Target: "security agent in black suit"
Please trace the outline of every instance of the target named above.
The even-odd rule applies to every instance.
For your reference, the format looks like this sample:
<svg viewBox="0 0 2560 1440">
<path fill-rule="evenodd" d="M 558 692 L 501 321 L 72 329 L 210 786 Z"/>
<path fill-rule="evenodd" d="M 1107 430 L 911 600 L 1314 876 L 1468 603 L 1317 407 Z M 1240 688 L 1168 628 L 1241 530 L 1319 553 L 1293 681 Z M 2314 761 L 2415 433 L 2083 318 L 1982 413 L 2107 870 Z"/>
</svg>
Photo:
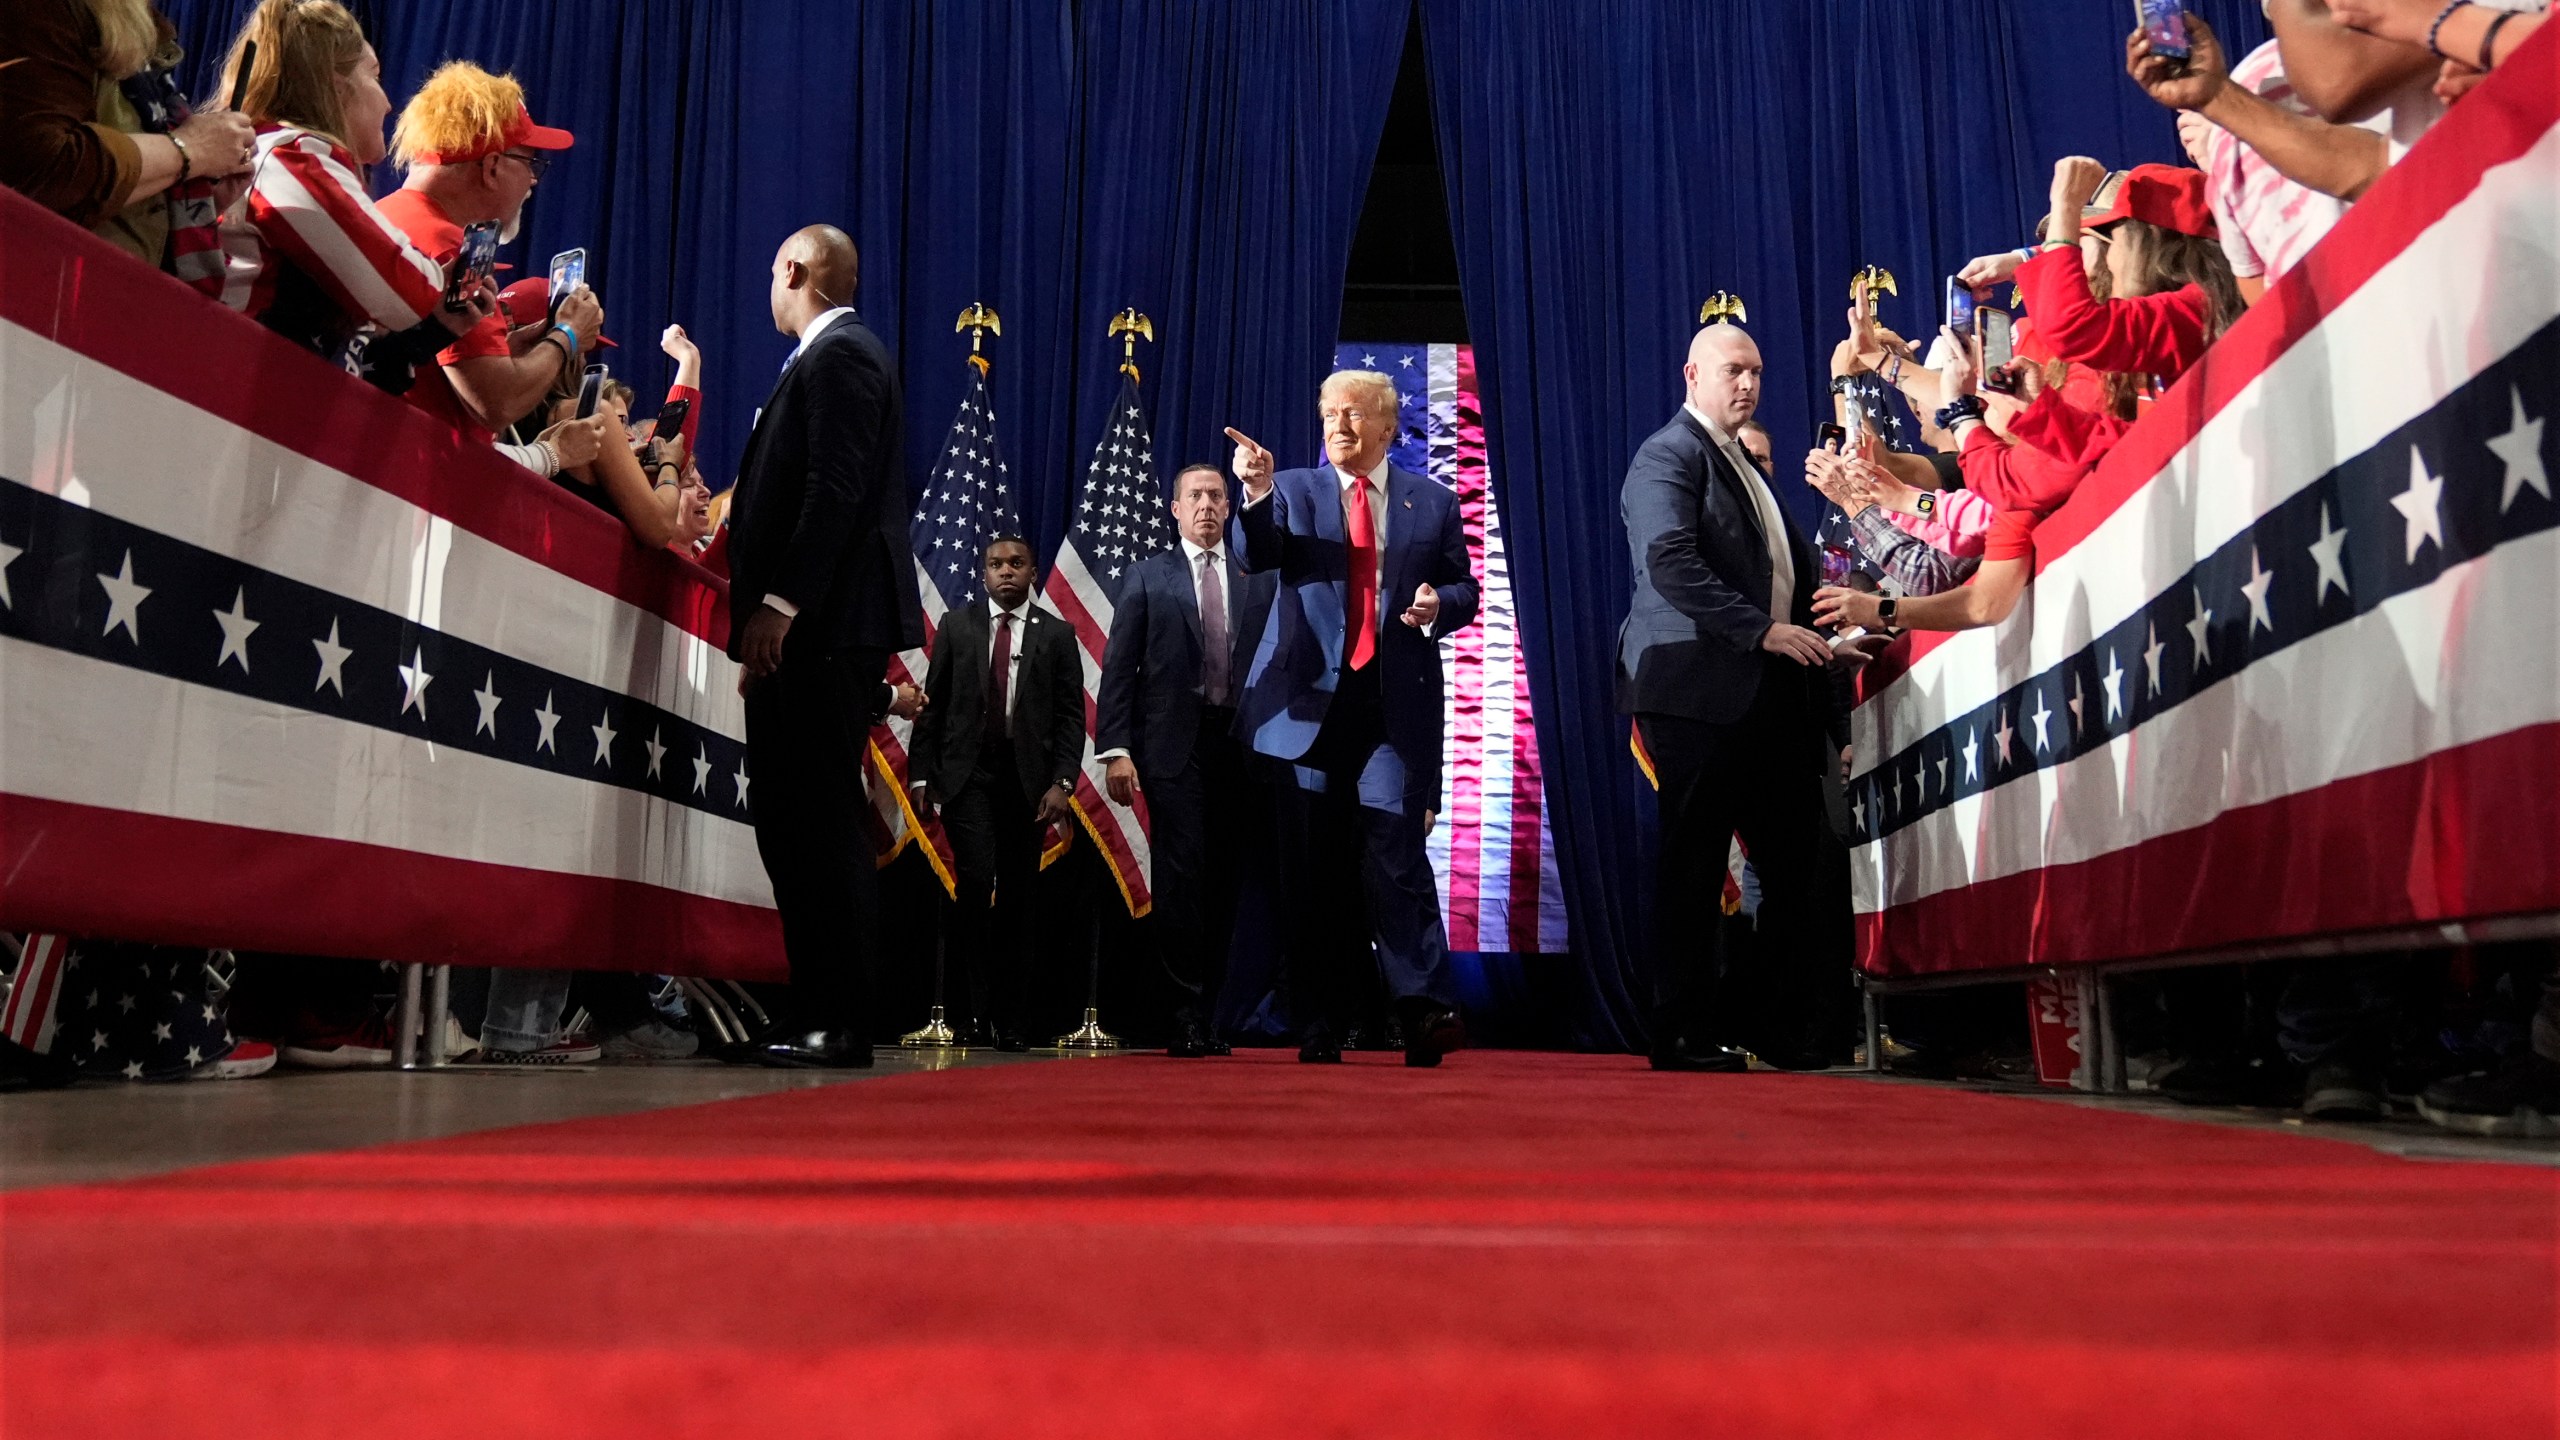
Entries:
<svg viewBox="0 0 2560 1440">
<path fill-rule="evenodd" d="M 957 864 L 957 905 L 950 953 L 967 974 L 973 1033 L 1008 1051 L 1023 1049 L 1024 964 L 1031 949 L 1032 890 L 1037 880 L 1045 825 L 1072 825 L 1072 786 L 1080 771 L 1085 739 L 1081 655 L 1070 625 L 1029 602 L 1034 557 L 1027 541 L 1009 536 L 988 540 L 982 554 L 987 599 L 947 613 L 935 637 L 926 683 L 927 707 L 909 747 L 910 780 L 922 805 L 937 806 Z"/>
<path fill-rule="evenodd" d="M 1097 705 L 1096 754 L 1107 762 L 1106 785 L 1114 801 L 1127 806 L 1143 791 L 1150 821 L 1153 909 L 1148 929 L 1174 1009 L 1168 1054 L 1187 1058 L 1230 1053 L 1211 1028 L 1242 887 L 1244 855 L 1256 810 L 1244 747 L 1235 735 L 1236 701 L 1271 605 L 1277 576 L 1241 572 L 1226 542 L 1230 507 L 1223 472 L 1204 464 L 1188 466 L 1174 477 L 1177 544 L 1133 566 L 1119 596 L 1102 666 Z"/>
<path fill-rule="evenodd" d="M 769 301 L 776 327 L 800 341 L 746 443 L 730 515 L 731 633 L 727 653 L 740 663 L 751 778 L 750 813 L 782 923 L 800 1032 L 764 1045 L 759 1058 L 776 1066 L 870 1067 L 868 995 L 878 917 L 873 854 L 864 830 L 864 754 L 869 725 L 890 703 L 883 677 L 890 652 L 922 643 L 922 615 L 911 572 L 900 387 L 885 349 L 847 304 L 857 284 L 858 258 L 850 238 L 831 226 L 812 226 L 787 239 L 773 261 Z"/>
<path fill-rule="evenodd" d="M 1745 1046 L 1781 1067 L 1814 1068 L 1830 1061 L 1825 998 L 1848 982 L 1852 943 L 1847 854 L 1828 824 L 1824 790 L 1848 738 L 1844 693 L 1830 678 L 1831 648 L 1811 626 L 1810 597 L 1820 578 L 1814 553 L 1734 434 L 1757 408 L 1762 366 L 1757 346 L 1740 328 L 1718 324 L 1697 334 L 1686 365 L 1687 403 L 1633 458 L 1621 494 L 1635 580 L 1631 609 L 1620 633 L 1618 707 L 1633 714 L 1659 781 L 1660 836 L 1650 956 L 1657 1006 L 1651 1028 L 1655 1069 L 1742 1070 Z M 1722 963 L 1718 900 L 1734 833 L 1739 832 L 1763 883 L 1757 974 Z"/>
</svg>

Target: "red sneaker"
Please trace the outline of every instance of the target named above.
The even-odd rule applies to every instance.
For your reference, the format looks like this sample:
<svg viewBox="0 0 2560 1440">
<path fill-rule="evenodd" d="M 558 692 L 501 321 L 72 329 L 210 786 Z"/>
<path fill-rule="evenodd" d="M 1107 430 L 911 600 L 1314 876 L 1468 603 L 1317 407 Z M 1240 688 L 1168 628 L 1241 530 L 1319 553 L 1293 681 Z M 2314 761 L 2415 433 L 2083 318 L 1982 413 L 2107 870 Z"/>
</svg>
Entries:
<svg viewBox="0 0 2560 1440">
<path fill-rule="evenodd" d="M 276 1047 L 261 1041 L 240 1040 L 226 1056 L 197 1064 L 186 1077 L 192 1081 L 245 1079 L 266 1073 L 277 1064 L 278 1054 Z"/>
<path fill-rule="evenodd" d="M 333 1069 L 362 1068 L 390 1068 L 394 1063 L 393 1041 L 387 1021 L 377 1014 L 344 1031 L 312 1035 L 285 1043 L 279 1053 L 285 1063 L 308 1068 Z"/>
</svg>

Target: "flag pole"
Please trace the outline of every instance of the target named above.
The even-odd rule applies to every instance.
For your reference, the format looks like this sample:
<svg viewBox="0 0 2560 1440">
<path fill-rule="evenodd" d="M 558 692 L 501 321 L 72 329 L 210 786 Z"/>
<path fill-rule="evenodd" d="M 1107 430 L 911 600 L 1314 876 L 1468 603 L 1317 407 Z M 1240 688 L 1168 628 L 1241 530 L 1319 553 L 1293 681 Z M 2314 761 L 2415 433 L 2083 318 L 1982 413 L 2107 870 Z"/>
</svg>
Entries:
<svg viewBox="0 0 2560 1440">
<path fill-rule="evenodd" d="M 946 1002 L 948 921 L 946 908 L 936 907 L 943 912 L 943 922 L 937 925 L 932 995 L 927 1022 L 921 1027 L 902 1035 L 899 1042 L 902 1048 L 966 1048 L 962 1037 L 948 1024 Z M 983 302 L 974 302 L 957 316 L 954 333 L 967 332 L 972 340 L 967 360 L 983 377 L 991 372 L 991 362 L 982 350 L 986 334 L 1001 335 L 1000 316 Z M 920 829 L 922 817 L 917 815 L 911 823 Z"/>
<path fill-rule="evenodd" d="M 1064 1051 L 1107 1051 L 1122 1048 L 1123 1041 L 1100 1027 L 1098 1017 L 1099 978 L 1102 925 L 1101 909 L 1096 906 L 1091 916 L 1089 933 L 1088 988 L 1082 1023 L 1076 1030 L 1058 1038 L 1056 1046 Z"/>
</svg>

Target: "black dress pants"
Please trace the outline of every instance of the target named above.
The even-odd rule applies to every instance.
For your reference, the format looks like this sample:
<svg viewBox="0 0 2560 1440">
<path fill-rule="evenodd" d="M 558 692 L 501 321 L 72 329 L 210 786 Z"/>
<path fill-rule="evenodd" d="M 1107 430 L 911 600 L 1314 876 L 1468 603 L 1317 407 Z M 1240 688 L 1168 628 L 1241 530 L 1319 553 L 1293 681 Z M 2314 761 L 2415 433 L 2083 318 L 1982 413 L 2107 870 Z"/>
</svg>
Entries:
<svg viewBox="0 0 2560 1440">
<path fill-rule="evenodd" d="M 750 782 L 749 810 L 782 923 L 797 1026 L 869 1037 L 869 997 L 879 922 L 875 860 L 865 826 L 864 760 L 872 706 L 877 700 L 888 656 L 883 649 L 855 648 L 825 653 L 791 653 L 774 673 L 750 684 L 744 702 Z"/>
<path fill-rule="evenodd" d="M 1652 713 L 1636 717 L 1659 782 L 1660 832 L 1649 956 L 1656 1001 L 1656 1045 L 1675 1035 L 1696 1046 L 1729 1045 L 1797 1053 L 1823 1045 L 1851 980 L 1854 946 L 1847 853 L 1825 815 L 1828 769 L 1838 762 L 1812 704 L 1810 677 L 1796 665 L 1772 657 L 1750 710 L 1738 721 L 1720 724 Z M 1738 833 L 1759 876 L 1763 896 L 1756 940 L 1745 956 L 1727 952 L 1720 902 L 1732 836 Z"/>
<path fill-rule="evenodd" d="M 1242 884 L 1244 852 L 1254 833 L 1255 802 L 1243 746 L 1233 735 L 1234 709 L 1204 706 L 1195 743 L 1186 762 L 1172 772 L 1140 776 L 1151 823 L 1154 949 L 1171 1012 L 1209 1026 L 1224 979 Z"/>
<path fill-rule="evenodd" d="M 945 958 L 961 977 L 971 1023 L 1016 1032 L 1025 1024 L 1035 887 L 1039 879 L 1042 832 L 1032 797 L 1024 793 L 1012 741 L 991 736 L 982 741 L 977 764 L 960 790 L 942 801 L 941 818 L 953 850 L 958 890 Z"/>
</svg>

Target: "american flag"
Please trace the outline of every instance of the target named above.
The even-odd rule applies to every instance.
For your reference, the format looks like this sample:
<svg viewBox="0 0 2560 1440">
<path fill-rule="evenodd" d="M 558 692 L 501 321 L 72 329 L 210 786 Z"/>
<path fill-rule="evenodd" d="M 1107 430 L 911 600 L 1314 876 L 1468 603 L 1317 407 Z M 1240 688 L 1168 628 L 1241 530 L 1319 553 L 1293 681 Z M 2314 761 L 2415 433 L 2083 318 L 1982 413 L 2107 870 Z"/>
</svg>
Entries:
<svg viewBox="0 0 2560 1440">
<path fill-rule="evenodd" d="M 1175 543 L 1176 533 L 1153 464 L 1152 443 L 1138 398 L 1135 376 L 1126 373 L 1107 428 L 1088 467 L 1073 525 L 1053 564 L 1042 601 L 1075 628 L 1082 653 L 1088 737 L 1083 769 L 1073 798 L 1077 812 L 1111 870 L 1132 916 L 1144 916 L 1151 907 L 1151 860 L 1143 796 L 1135 808 L 1112 803 L 1103 787 L 1104 764 L 1095 758 L 1092 733 L 1102 658 L 1123 577 L 1134 564 Z"/>
<path fill-rule="evenodd" d="M 922 683 L 932 639 L 946 612 L 984 599 L 980 553 L 989 537 L 1021 533 L 998 440 L 986 364 L 974 356 L 969 359 L 969 387 L 954 417 L 942 455 L 918 504 L 911 531 L 920 597 L 926 623 L 926 648 L 902 652 L 891 659 L 887 677 L 890 684 Z M 926 840 L 926 854 L 947 892 L 956 892 L 952 853 L 938 820 L 917 816 L 909 799 L 907 748 L 913 723 L 893 716 L 872 729 L 872 760 L 885 782 L 872 790 L 880 858 L 884 865 L 920 835 Z"/>
<path fill-rule="evenodd" d="M 1561 953 L 1568 947 L 1567 919 L 1543 793 L 1543 783 L 1500 519 L 1494 503 L 1471 345 L 1356 343 L 1337 348 L 1337 367 L 1382 371 L 1397 385 L 1400 423 L 1390 460 L 1456 491 L 1482 596 L 1478 623 L 1440 642 L 1448 709 L 1439 823 L 1427 844 L 1439 883 L 1449 945 L 1455 950 Z"/>
</svg>

